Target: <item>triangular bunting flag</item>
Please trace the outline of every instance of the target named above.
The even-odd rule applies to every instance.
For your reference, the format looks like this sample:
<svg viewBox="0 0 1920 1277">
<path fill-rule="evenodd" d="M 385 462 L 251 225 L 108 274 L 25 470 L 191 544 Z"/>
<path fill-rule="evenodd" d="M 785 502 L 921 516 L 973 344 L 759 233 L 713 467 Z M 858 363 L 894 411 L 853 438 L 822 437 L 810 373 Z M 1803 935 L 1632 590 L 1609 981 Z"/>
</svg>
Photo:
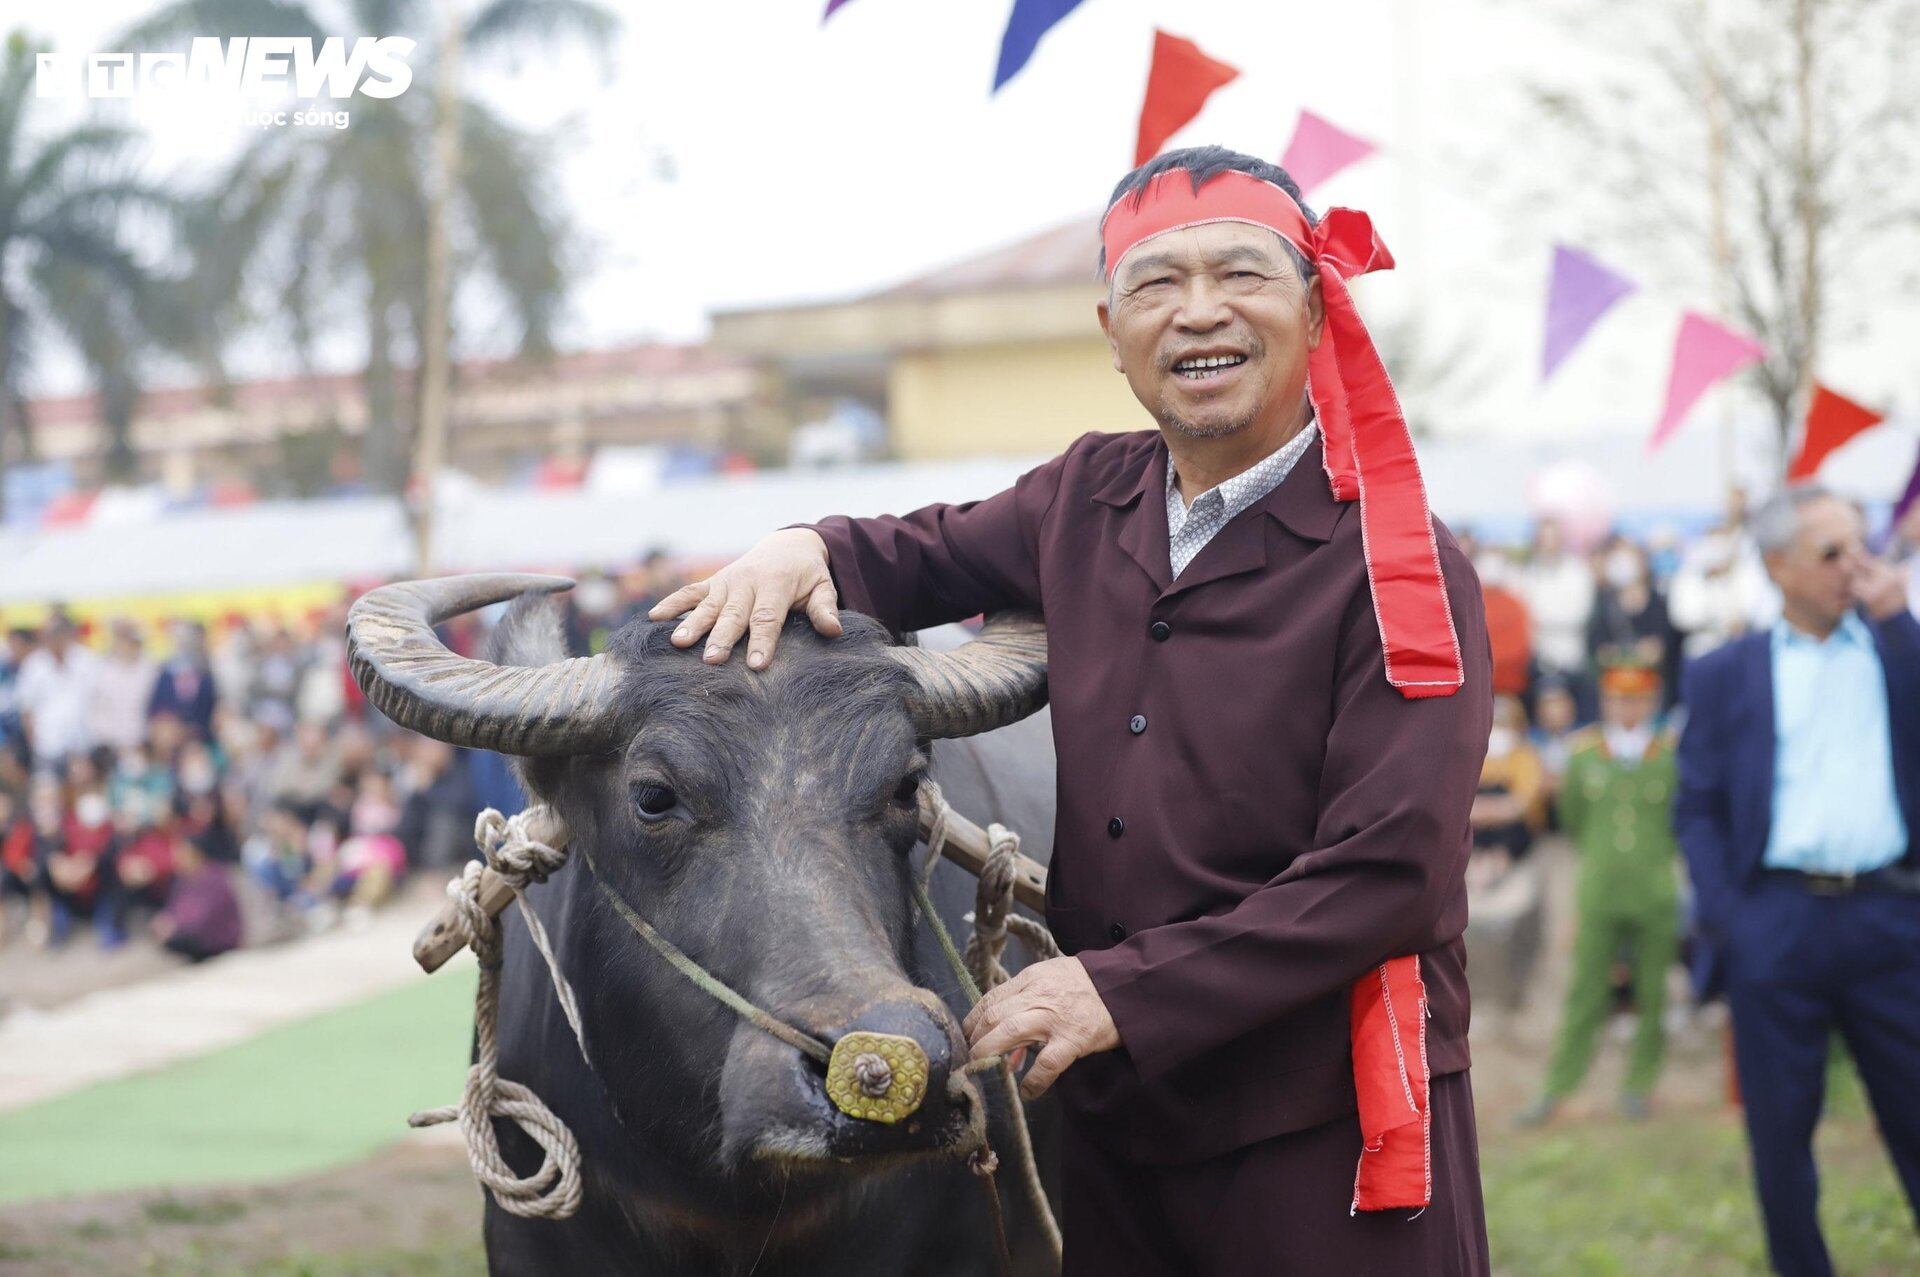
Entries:
<svg viewBox="0 0 1920 1277">
<path fill-rule="evenodd" d="M 831 18 L 837 9 L 848 3 L 848 0 L 828 0 L 822 19 L 822 23 Z"/>
<path fill-rule="evenodd" d="M 1196 116 L 1212 92 L 1237 77 L 1237 69 L 1209 57 L 1191 41 L 1156 29 L 1151 68 L 1139 123 L 1135 165 L 1143 164 L 1159 152 L 1164 142 Z"/>
<path fill-rule="evenodd" d="M 1082 0 L 1016 0 L 1003 36 L 993 87 L 995 93 L 1026 65 L 1042 36 L 1077 6 Z"/>
<path fill-rule="evenodd" d="M 1787 476 L 1790 483 L 1811 478 L 1828 455 L 1853 437 L 1885 420 L 1884 414 L 1876 413 L 1816 383 L 1799 452 L 1790 465 Z"/>
<path fill-rule="evenodd" d="M 1892 525 L 1897 528 L 1908 512 L 1920 498 L 1920 457 L 1917 457 L 1915 466 L 1902 495 L 1896 502 L 1893 510 Z"/>
<path fill-rule="evenodd" d="M 1555 245 L 1548 301 L 1543 358 L 1542 380 L 1547 380 L 1595 324 L 1615 304 L 1636 290 L 1635 284 L 1581 251 L 1562 245 Z"/>
<path fill-rule="evenodd" d="M 1764 359 L 1768 352 L 1762 344 L 1697 312 L 1687 311 L 1676 338 L 1665 407 L 1648 445 L 1650 452 L 1660 447 L 1674 432 L 1687 414 L 1709 388 L 1738 370 Z"/>
<path fill-rule="evenodd" d="M 1372 143 L 1345 131 L 1310 111 L 1301 110 L 1295 130 L 1280 162 L 1281 166 L 1295 181 L 1303 195 L 1348 166 L 1374 153 L 1378 148 Z"/>
</svg>

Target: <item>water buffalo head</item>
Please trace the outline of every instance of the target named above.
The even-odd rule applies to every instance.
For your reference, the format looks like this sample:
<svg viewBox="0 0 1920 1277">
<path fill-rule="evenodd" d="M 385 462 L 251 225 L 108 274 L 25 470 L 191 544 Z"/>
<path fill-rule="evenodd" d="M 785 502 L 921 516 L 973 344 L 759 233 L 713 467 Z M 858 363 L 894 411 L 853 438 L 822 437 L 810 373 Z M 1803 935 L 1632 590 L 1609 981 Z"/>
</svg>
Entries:
<svg viewBox="0 0 1920 1277">
<path fill-rule="evenodd" d="M 829 1045 L 856 1029 L 913 1038 L 930 1060 L 926 1099 L 911 1118 L 890 1125 L 846 1116 L 827 1100 L 822 1066 L 727 1011 L 648 950 L 590 885 L 587 866 L 574 863 L 552 888 L 565 894 L 557 915 L 595 1071 L 623 1117 L 635 1114 L 722 1173 L 876 1166 L 953 1151 L 980 1137 L 979 1094 L 954 1074 L 966 1047 L 947 1008 L 913 979 L 910 867 L 929 740 L 985 732 L 1038 710 L 1046 697 L 1046 639 L 1037 619 L 995 619 L 977 640 L 947 654 L 895 645 L 875 621 L 843 613 L 844 637 L 827 641 L 796 616 L 769 671 L 751 672 L 738 660 L 714 668 L 668 642 L 671 625 L 632 621 L 599 657 L 567 659 L 549 593 L 566 580 L 496 574 L 405 583 L 376 589 L 356 603 L 349 621 L 350 666 L 372 703 L 404 727 L 459 745 L 516 755 L 527 787 L 563 817 L 577 853 L 584 843 L 611 888 L 697 961 L 762 1008 Z M 491 661 L 459 657 L 436 639 L 433 627 L 450 616 L 522 594 L 495 634 Z"/>
</svg>

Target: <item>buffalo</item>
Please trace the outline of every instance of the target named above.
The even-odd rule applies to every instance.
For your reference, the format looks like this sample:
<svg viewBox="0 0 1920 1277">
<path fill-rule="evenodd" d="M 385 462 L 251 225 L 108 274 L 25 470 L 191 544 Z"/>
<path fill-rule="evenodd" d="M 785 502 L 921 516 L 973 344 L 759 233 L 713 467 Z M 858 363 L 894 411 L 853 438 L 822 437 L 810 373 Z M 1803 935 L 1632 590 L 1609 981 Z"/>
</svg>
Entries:
<svg viewBox="0 0 1920 1277">
<path fill-rule="evenodd" d="M 843 636 L 827 640 L 796 616 L 769 671 L 710 665 L 667 641 L 672 625 L 632 620 L 598 657 L 568 659 L 550 592 L 570 584 L 557 578 L 491 575 L 402 583 L 370 591 L 349 618 L 350 665 L 372 703 L 400 725 L 447 742 L 511 755 L 524 788 L 563 818 L 575 849 L 588 848 L 610 887 L 700 964 L 774 1016 L 829 1045 L 856 1029 L 912 1037 L 930 1062 L 926 1099 L 910 1120 L 887 1124 L 846 1116 L 827 1099 L 823 1066 L 714 1002 L 643 945 L 596 888 L 582 856 L 531 895 L 580 1004 L 586 1059 L 568 1027 L 544 967 L 517 915 L 506 915 L 499 1074 L 530 1086 L 574 1132 L 583 1157 L 583 1205 L 569 1220 L 522 1219 L 488 1202 L 483 1229 L 492 1274 L 977 1274 L 997 1267 L 988 1207 L 963 1159 L 989 1131 L 996 1151 L 1011 1151 L 1001 1090 L 962 1076 L 961 995 L 911 905 L 920 787 L 936 774 L 954 807 L 1022 830 L 1027 853 L 1045 861 L 1053 826 L 1053 752 L 1040 712 L 1046 689 L 1044 633 L 1034 619 L 994 618 L 978 638 L 947 651 L 897 643 L 877 621 L 843 612 Z M 448 617 L 513 598 L 482 661 L 451 653 L 433 632 Z M 1052 1263 L 1012 1173 L 1000 1175 L 1017 1269 L 1046 1272 Z M 936 907 L 951 925 L 972 905 L 973 879 L 943 863 L 931 882 Z M 541 1153 L 517 1126 L 497 1120 L 503 1154 L 519 1175 L 533 1172 Z M 1046 1166 L 1056 1132 L 1042 1102 L 1034 1133 Z"/>
</svg>

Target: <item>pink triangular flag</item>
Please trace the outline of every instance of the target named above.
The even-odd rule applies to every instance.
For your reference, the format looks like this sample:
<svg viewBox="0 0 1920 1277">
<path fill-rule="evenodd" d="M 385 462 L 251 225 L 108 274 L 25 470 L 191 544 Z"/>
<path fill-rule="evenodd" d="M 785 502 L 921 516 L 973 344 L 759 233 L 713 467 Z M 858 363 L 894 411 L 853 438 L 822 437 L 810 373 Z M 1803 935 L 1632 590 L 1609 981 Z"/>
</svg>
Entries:
<svg viewBox="0 0 1920 1277">
<path fill-rule="evenodd" d="M 1649 452 L 1659 448 L 1673 433 L 1691 409 L 1709 388 L 1733 373 L 1766 357 L 1768 349 L 1754 339 L 1690 310 L 1684 316 L 1676 340 L 1665 407 L 1648 445 Z"/>
<path fill-rule="evenodd" d="M 1352 164 L 1374 153 L 1378 149 L 1374 144 L 1339 128 L 1320 116 L 1303 109 L 1299 114 L 1294 133 L 1281 160 L 1281 166 L 1294 180 L 1303 194 Z"/>
</svg>

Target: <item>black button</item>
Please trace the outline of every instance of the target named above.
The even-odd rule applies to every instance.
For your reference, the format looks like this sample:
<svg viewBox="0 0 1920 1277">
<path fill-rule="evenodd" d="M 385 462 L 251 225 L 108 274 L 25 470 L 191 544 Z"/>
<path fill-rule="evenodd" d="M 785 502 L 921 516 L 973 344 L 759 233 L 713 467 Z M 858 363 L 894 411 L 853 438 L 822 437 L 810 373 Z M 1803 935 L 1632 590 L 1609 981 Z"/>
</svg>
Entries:
<svg viewBox="0 0 1920 1277">
<path fill-rule="evenodd" d="M 1136 735 L 1143 733 L 1148 726 L 1146 716 L 1137 714 L 1131 717 L 1128 724 L 1130 732 Z"/>
<path fill-rule="evenodd" d="M 1125 940 L 1129 934 L 1126 925 L 1116 922 L 1109 927 L 1109 933 L 1113 941 L 1117 943 Z"/>
<path fill-rule="evenodd" d="M 1107 830 L 1110 836 L 1118 839 L 1124 832 L 1124 821 L 1116 815 L 1108 821 Z"/>
<path fill-rule="evenodd" d="M 1150 635 L 1154 641 L 1164 642 L 1171 636 L 1172 630 L 1170 625 L 1163 621 L 1155 621 L 1150 628 Z"/>
</svg>

